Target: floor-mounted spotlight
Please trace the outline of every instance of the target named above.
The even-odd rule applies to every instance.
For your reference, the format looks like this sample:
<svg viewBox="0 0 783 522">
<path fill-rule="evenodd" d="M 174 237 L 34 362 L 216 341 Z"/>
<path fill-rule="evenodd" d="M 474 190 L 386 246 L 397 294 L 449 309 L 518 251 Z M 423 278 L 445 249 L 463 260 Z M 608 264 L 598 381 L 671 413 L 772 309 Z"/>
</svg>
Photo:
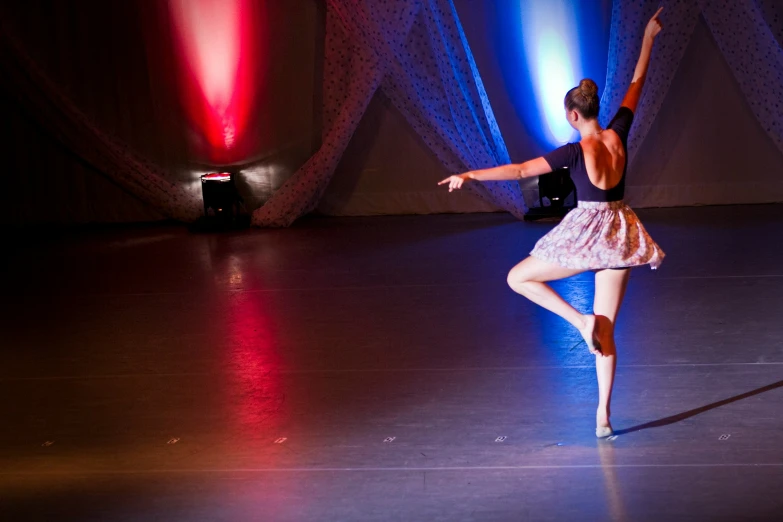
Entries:
<svg viewBox="0 0 783 522">
<path fill-rule="evenodd" d="M 541 175 L 538 179 L 539 197 L 540 207 L 530 208 L 523 218 L 527 221 L 532 221 L 545 218 L 562 218 L 572 209 L 576 206 L 577 198 L 576 188 L 570 177 L 569 170 L 566 168 L 556 170 L 548 174 Z"/>
<path fill-rule="evenodd" d="M 213 231 L 239 228 L 246 225 L 246 218 L 241 214 L 242 206 L 242 200 L 238 193 L 235 181 L 235 174 L 231 172 L 216 172 L 202 175 L 201 180 L 202 194 L 204 206 L 204 215 L 195 223 L 193 228 L 197 231 Z"/>
</svg>

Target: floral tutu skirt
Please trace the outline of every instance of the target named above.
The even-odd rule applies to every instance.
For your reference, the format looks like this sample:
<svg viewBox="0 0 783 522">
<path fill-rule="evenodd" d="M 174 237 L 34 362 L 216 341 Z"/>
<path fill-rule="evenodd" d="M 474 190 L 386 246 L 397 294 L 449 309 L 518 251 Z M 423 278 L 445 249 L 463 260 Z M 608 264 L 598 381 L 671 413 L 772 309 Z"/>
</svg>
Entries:
<svg viewBox="0 0 783 522">
<path fill-rule="evenodd" d="M 577 207 L 569 212 L 557 226 L 538 241 L 530 254 L 536 258 L 568 268 L 588 270 L 631 267 L 650 264 L 652 269 L 657 269 L 666 255 L 661 248 L 653 241 L 632 209 L 622 201 L 606 202 L 580 202 Z"/>
</svg>

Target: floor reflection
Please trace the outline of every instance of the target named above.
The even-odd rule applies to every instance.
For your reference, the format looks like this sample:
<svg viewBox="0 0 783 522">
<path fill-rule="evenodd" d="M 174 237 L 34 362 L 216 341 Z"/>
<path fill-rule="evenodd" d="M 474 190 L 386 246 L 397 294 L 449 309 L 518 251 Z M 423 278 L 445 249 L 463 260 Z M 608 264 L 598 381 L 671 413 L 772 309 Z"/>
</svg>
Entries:
<svg viewBox="0 0 783 522">
<path fill-rule="evenodd" d="M 598 452 L 604 478 L 604 487 L 606 495 L 606 499 L 609 509 L 609 513 L 613 522 L 620 522 L 629 520 L 617 475 L 617 469 L 615 459 L 615 446 L 611 440 L 599 440 L 597 443 Z"/>
<path fill-rule="evenodd" d="M 220 302 L 221 314 L 213 319 L 219 321 L 217 331 L 223 340 L 222 344 L 225 350 L 227 373 L 226 410 L 232 412 L 238 431 L 234 436 L 252 440 L 265 432 L 273 433 L 282 416 L 282 406 L 285 396 L 281 382 L 278 336 L 274 323 L 274 313 L 271 293 L 230 290 L 248 286 L 255 288 L 262 287 L 255 270 L 248 268 L 254 266 L 252 255 L 243 258 L 223 251 L 220 247 L 222 243 L 218 241 L 210 244 L 210 263 L 215 275 L 216 295 Z"/>
</svg>

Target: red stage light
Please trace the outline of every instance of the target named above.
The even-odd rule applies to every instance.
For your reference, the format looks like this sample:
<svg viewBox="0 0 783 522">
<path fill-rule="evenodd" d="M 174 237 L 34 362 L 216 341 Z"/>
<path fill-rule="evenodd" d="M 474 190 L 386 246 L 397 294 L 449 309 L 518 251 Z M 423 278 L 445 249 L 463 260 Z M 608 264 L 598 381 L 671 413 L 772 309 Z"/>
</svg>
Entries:
<svg viewBox="0 0 783 522">
<path fill-rule="evenodd" d="M 184 81 L 180 82 L 182 100 L 195 129 L 203 138 L 201 154 L 214 163 L 229 163 L 242 160 L 252 142 L 252 133 L 248 132 L 256 92 L 259 88 L 256 71 L 260 70 L 257 55 L 260 40 L 257 35 L 259 17 L 257 2 L 250 0 L 168 0 L 168 5 L 177 38 L 180 61 L 183 65 Z"/>
<path fill-rule="evenodd" d="M 203 179 L 211 181 L 230 181 L 231 177 L 231 173 L 222 172 L 220 173 L 211 173 L 203 175 L 202 178 Z"/>
</svg>

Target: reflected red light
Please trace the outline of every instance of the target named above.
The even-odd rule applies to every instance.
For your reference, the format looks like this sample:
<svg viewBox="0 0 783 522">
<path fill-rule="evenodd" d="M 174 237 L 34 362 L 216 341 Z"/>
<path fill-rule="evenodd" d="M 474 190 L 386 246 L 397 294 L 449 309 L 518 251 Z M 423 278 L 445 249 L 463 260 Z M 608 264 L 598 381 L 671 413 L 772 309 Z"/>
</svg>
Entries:
<svg viewBox="0 0 783 522">
<path fill-rule="evenodd" d="M 285 414 L 282 406 L 285 396 L 279 370 L 280 362 L 277 350 L 276 333 L 271 320 L 271 315 L 261 294 L 240 292 L 230 295 L 224 306 L 226 335 L 231 347 L 227 354 L 230 358 L 229 366 L 231 370 L 230 380 L 234 402 L 228 406 L 233 413 L 239 430 L 242 436 L 250 438 L 257 435 L 260 429 L 274 429 Z M 240 276 L 247 276 L 242 271 Z"/>
<path fill-rule="evenodd" d="M 181 97 L 187 113 L 203 140 L 201 153 L 213 162 L 226 163 L 241 160 L 251 141 L 248 130 L 259 81 L 256 71 L 260 70 L 258 49 L 260 41 L 256 31 L 260 30 L 257 3 L 252 0 L 167 0 L 178 44 L 179 60 L 182 65 Z"/>
</svg>

